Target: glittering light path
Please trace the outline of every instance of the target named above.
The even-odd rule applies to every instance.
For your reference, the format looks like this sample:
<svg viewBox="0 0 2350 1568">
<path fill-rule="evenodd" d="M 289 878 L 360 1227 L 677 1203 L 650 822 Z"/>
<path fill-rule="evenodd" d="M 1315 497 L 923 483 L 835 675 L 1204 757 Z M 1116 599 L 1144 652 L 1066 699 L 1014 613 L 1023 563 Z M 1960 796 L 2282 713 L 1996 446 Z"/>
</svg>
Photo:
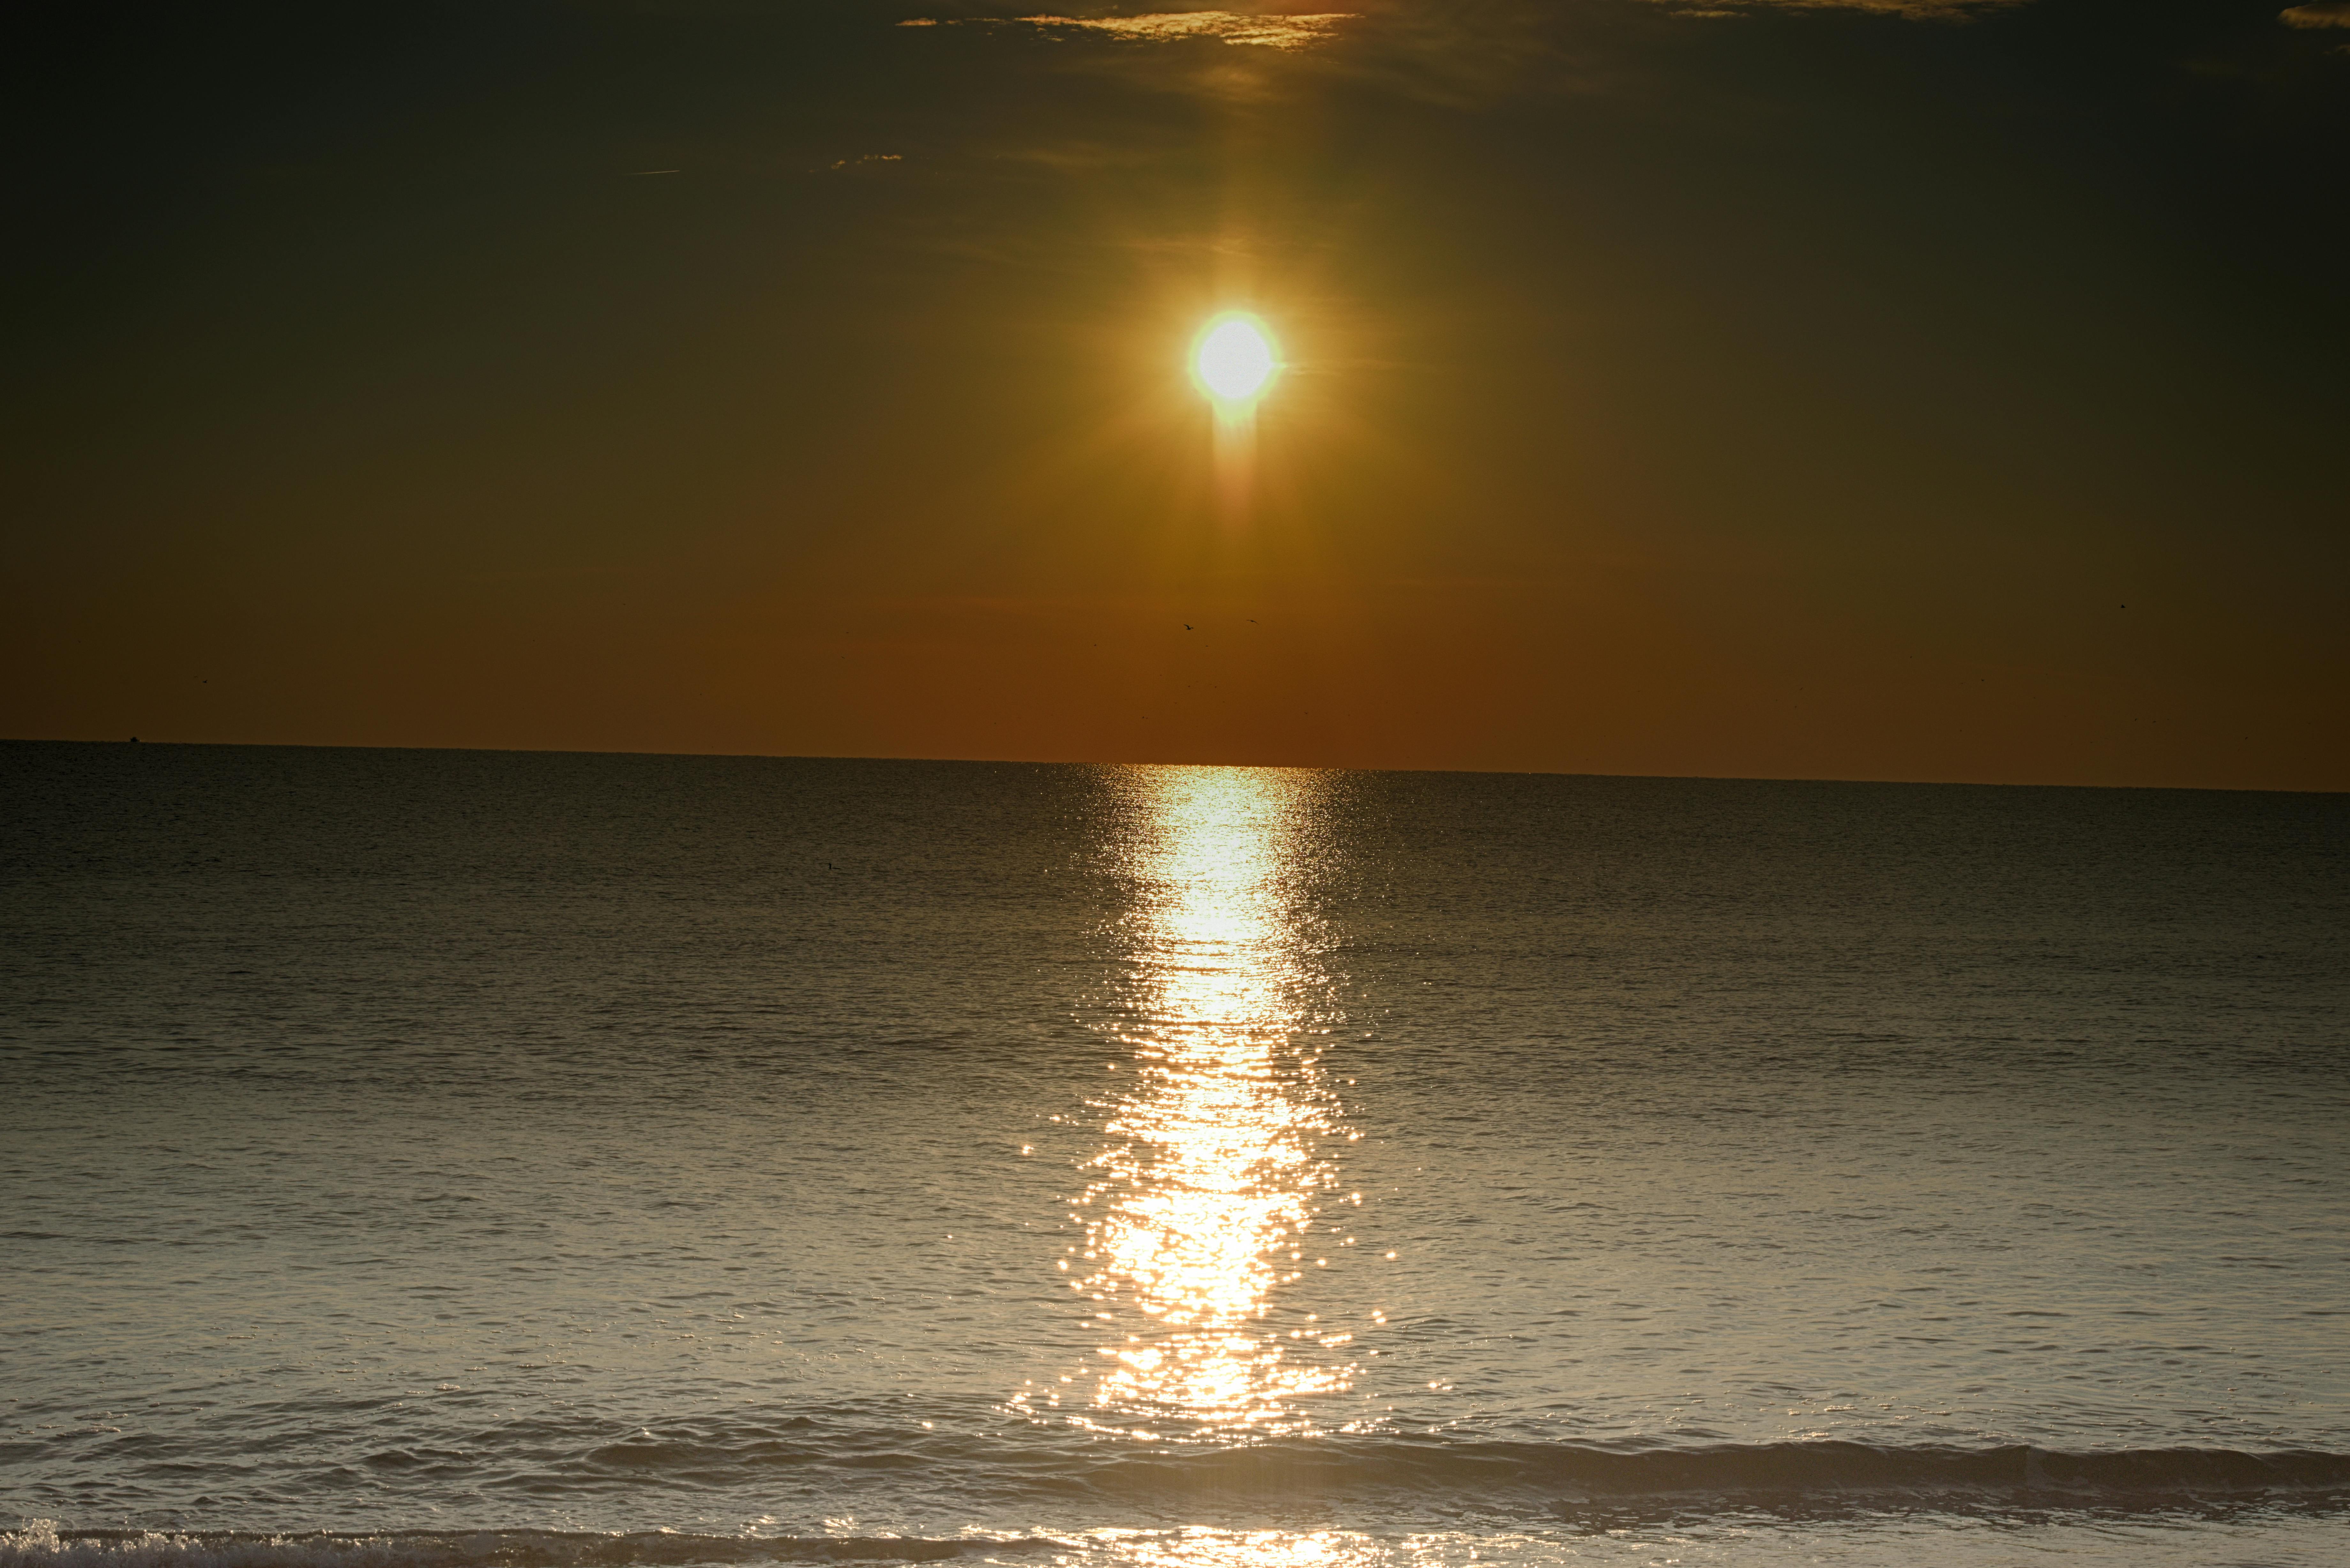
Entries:
<svg viewBox="0 0 2350 1568">
<path fill-rule="evenodd" d="M 1349 1135 L 1315 1056 L 1308 1001 L 1320 981 L 1289 902 L 1287 885 L 1311 826 L 1314 775 L 1252 770 L 1170 769 L 1142 774 L 1132 870 L 1148 897 L 1139 910 L 1127 1038 L 1133 1058 L 1125 1093 L 1104 1104 L 1106 1142 L 1077 1209 L 1086 1235 L 1075 1282 L 1116 1336 L 1100 1347 L 1093 1405 L 1106 1421 L 1169 1420 L 1213 1431 L 1290 1431 L 1307 1426 L 1299 1400 L 1347 1388 L 1354 1366 L 1331 1355 L 1347 1339 L 1281 1299 L 1315 1259 L 1317 1210 L 1338 1178 L 1328 1150 Z"/>
</svg>

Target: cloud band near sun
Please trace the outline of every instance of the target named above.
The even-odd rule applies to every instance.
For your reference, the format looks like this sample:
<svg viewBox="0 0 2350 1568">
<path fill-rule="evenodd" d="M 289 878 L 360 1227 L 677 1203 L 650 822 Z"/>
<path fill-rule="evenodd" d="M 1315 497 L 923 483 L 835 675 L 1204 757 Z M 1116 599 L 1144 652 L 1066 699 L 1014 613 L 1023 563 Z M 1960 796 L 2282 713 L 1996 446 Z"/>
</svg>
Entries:
<svg viewBox="0 0 2350 1568">
<path fill-rule="evenodd" d="M 1357 19 L 1356 14 L 1270 15 L 1258 16 L 1211 10 L 1095 18 L 1079 18 L 1045 15 L 1003 20 L 991 18 L 912 18 L 898 24 L 903 27 L 969 24 L 1028 26 L 1052 32 L 1089 32 L 1131 42 L 1170 42 L 1196 38 L 1211 38 L 1225 43 L 1297 51 L 1328 40 L 1341 23 Z"/>
</svg>

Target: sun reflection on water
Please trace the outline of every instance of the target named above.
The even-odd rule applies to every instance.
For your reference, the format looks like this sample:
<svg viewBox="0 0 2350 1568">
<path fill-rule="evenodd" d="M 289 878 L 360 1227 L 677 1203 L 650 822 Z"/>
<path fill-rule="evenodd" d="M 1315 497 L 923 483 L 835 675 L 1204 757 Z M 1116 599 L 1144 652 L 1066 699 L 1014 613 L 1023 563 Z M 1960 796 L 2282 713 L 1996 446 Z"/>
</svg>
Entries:
<svg viewBox="0 0 2350 1568">
<path fill-rule="evenodd" d="M 1108 1556 L 1139 1568 L 1343 1568 L 1378 1562 L 1382 1557 L 1409 1563 L 1424 1555 L 1406 1544 L 1403 1551 L 1381 1552 L 1367 1539 L 1328 1531 L 1305 1532 L 1270 1530 L 1223 1532 L 1195 1528 L 1156 1536 L 1128 1532 L 1124 1539 L 1106 1531 L 1095 1538 Z"/>
<path fill-rule="evenodd" d="M 1132 919 L 1131 971 L 1119 1018 L 1124 1091 L 1099 1103 L 1106 1139 L 1076 1211 L 1085 1241 L 1071 1262 L 1073 1287 L 1100 1306 L 1095 1321 L 1113 1333 L 1093 1373 L 1093 1406 L 1101 1423 L 1136 1431 L 1294 1432 L 1310 1427 L 1298 1401 L 1347 1388 L 1356 1368 L 1337 1354 L 1349 1336 L 1285 1295 L 1339 1241 L 1319 1214 L 1338 1177 L 1329 1151 L 1350 1135 L 1317 1060 L 1317 1002 L 1325 986 L 1294 898 L 1321 784 L 1312 774 L 1239 769 L 1136 770 L 1135 829 L 1127 868 L 1142 894 Z"/>
</svg>

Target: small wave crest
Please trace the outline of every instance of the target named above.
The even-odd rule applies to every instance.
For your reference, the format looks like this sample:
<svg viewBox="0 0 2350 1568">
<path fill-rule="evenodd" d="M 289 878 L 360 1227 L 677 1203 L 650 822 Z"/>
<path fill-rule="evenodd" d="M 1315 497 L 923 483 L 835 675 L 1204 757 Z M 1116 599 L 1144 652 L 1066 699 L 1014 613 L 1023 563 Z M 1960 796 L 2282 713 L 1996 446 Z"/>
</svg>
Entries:
<svg viewBox="0 0 2350 1568">
<path fill-rule="evenodd" d="M 1067 1441 L 1014 1454 L 955 1441 L 916 1454 L 877 1441 L 879 1454 L 920 1501 L 909 1534 L 709 1534 L 682 1531 L 614 1532 L 550 1530 L 317 1532 L 97 1530 L 32 1521 L 0 1536 L 0 1568 L 620 1568 L 832 1561 L 918 1562 L 1078 1550 L 1068 1542 L 1017 1530 L 1072 1535 L 1134 1528 L 1342 1528 L 1405 1532 L 1466 1519 L 1585 1530 L 1613 1520 L 1767 1513 L 1787 1520 L 1886 1512 L 1988 1513 L 2332 1512 L 2350 1508 L 2350 1453 L 2178 1448 L 2083 1452 L 2017 1445 L 1982 1448 L 1875 1446 L 1849 1441 L 1644 1446 L 1361 1435 L 1280 1439 L 1236 1448 Z M 774 1485 L 772 1467 L 673 1437 L 633 1456 L 624 1492 L 641 1510 L 647 1487 L 675 1488 L 681 1472 L 705 1480 L 743 1462 Z M 789 1466 L 803 1508 L 768 1502 L 781 1517 L 815 1518 L 871 1475 L 872 1453 L 856 1449 Z"/>
<path fill-rule="evenodd" d="M 1030 1537 L 751 1536 L 654 1532 L 615 1534 L 543 1531 L 257 1533 L 235 1532 L 153 1532 L 60 1530 L 54 1521 L 37 1521 L 0 1536 L 0 1568 L 627 1568 L 788 1562 L 933 1562 L 966 1555 L 1061 1550 L 1065 1543 Z"/>
<path fill-rule="evenodd" d="M 2306 1450 L 2266 1452 L 2185 1448 L 2074 1453 L 2022 1445 L 1981 1448 L 1878 1446 L 1852 1441 L 1624 1448 L 1567 1443 L 1389 1438 L 1364 1441 L 1326 1438 L 1230 1449 L 1121 1455 L 1069 1478 L 1101 1493 L 1167 1491 L 1258 1492 L 1337 1497 L 1360 1490 L 1532 1494 L 1564 1503 L 1661 1497 L 1720 1499 L 1729 1502 L 1858 1496 L 1887 1498 L 2035 1500 L 2053 1505 L 2153 1506 L 2205 1500 L 2350 1495 L 2350 1455 Z"/>
<path fill-rule="evenodd" d="M 608 1500 L 666 1491 L 739 1495 L 750 1514 L 812 1518 L 833 1512 L 831 1499 L 881 1485 L 930 1519 L 1102 1523 L 1191 1521 L 1204 1511 L 1236 1520 L 1321 1507 L 1360 1517 L 1410 1521 L 1437 1507 L 1497 1504 L 1515 1511 L 1587 1501 L 1658 1497 L 1743 1504 L 1756 1500 L 1856 1497 L 2039 1500 L 2050 1506 L 2161 1506 L 2166 1500 L 2350 1497 L 2350 1454 L 2308 1449 L 2254 1450 L 2176 1447 L 2080 1451 L 2028 1445 L 1900 1445 L 1822 1438 L 1766 1443 L 1602 1440 L 1440 1432 L 1367 1432 L 1287 1436 L 1239 1444 L 1142 1438 L 1042 1426 L 1007 1429 L 951 1421 L 877 1421 L 866 1411 L 841 1411 L 819 1420 L 679 1422 L 622 1434 L 596 1429 L 563 1434 L 518 1466 L 497 1446 L 459 1444 L 429 1456 L 443 1468 L 473 1469 L 484 1491 Z M 405 1450 L 369 1457 L 370 1470 L 406 1476 L 428 1456 Z"/>
</svg>

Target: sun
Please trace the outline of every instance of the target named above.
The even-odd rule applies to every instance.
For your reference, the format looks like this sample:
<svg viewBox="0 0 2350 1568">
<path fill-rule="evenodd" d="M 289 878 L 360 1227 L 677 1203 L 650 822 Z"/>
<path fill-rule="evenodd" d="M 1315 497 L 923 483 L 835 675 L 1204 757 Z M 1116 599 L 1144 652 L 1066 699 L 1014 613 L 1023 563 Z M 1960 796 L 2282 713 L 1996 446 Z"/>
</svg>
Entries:
<svg viewBox="0 0 2350 1568">
<path fill-rule="evenodd" d="M 1221 404 L 1247 404 L 1261 397 L 1282 368 L 1273 339 L 1259 319 L 1243 313 L 1226 313 L 1208 322 L 1195 343 L 1192 372 L 1203 390 Z"/>
</svg>

